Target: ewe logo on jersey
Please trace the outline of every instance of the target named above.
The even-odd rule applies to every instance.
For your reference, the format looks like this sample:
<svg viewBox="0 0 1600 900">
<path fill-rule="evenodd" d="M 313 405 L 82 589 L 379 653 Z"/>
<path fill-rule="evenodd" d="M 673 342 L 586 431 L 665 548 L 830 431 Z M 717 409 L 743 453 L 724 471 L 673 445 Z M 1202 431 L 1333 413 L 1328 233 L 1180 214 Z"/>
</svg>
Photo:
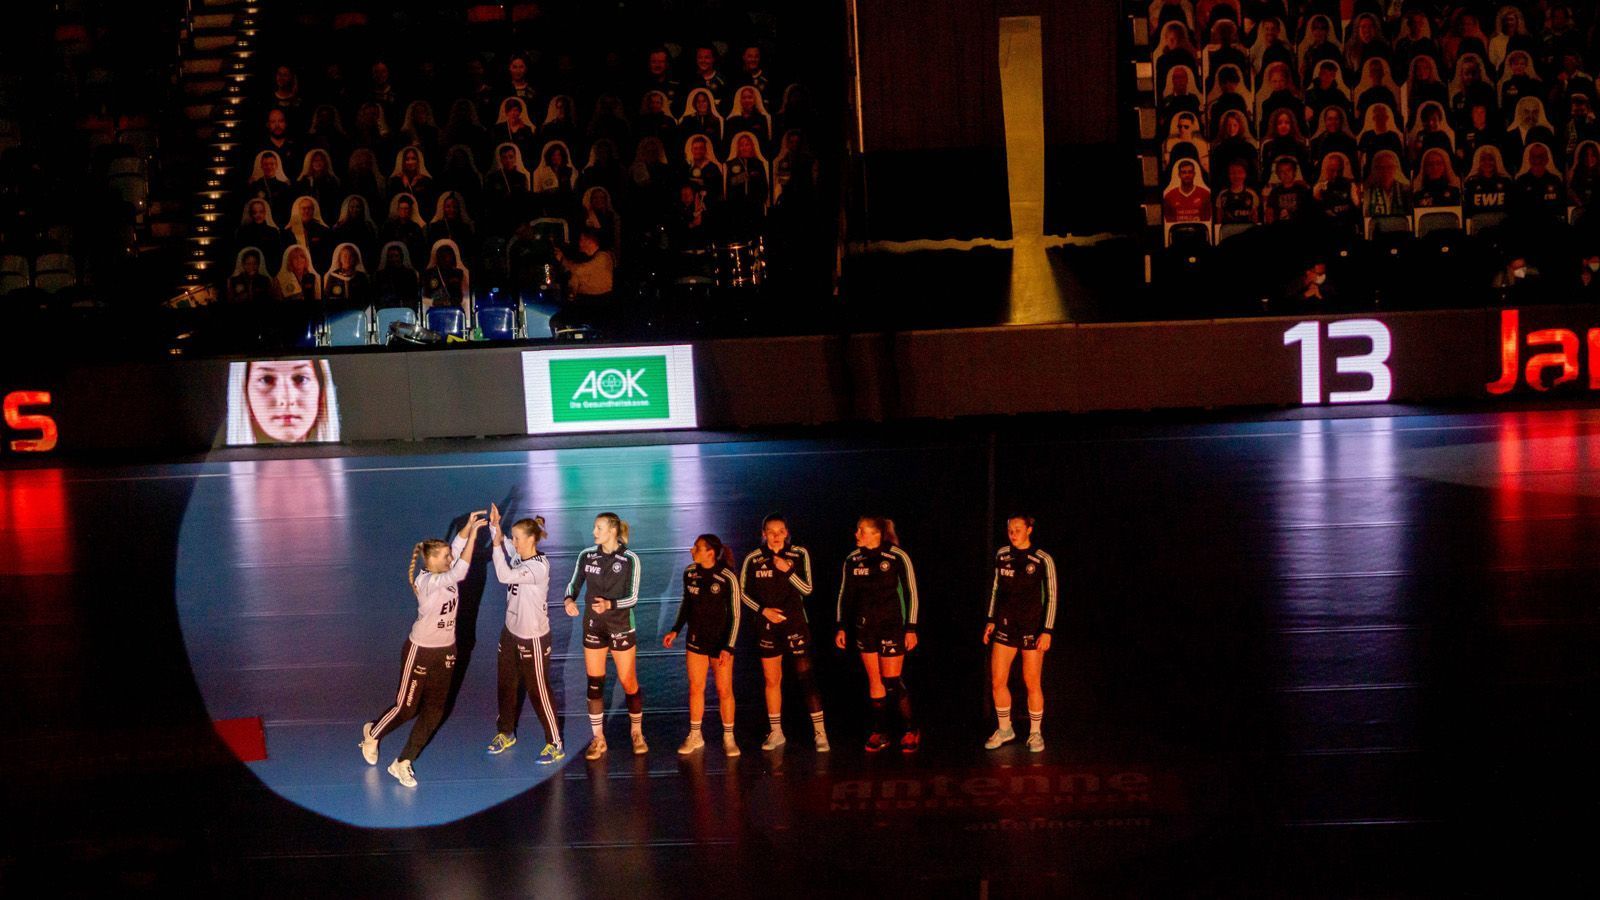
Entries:
<svg viewBox="0 0 1600 900">
<path fill-rule="evenodd" d="M 551 360 L 552 416 L 556 422 L 589 421 L 647 418 L 666 418 L 670 416 L 670 400 L 664 355 L 567 360 Z"/>
</svg>

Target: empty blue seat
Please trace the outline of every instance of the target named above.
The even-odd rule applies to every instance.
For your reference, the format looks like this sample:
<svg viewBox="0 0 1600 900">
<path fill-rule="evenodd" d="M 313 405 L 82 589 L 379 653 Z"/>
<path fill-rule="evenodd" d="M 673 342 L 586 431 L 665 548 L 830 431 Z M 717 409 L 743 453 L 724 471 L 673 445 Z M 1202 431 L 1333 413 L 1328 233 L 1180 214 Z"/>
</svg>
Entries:
<svg viewBox="0 0 1600 900">
<path fill-rule="evenodd" d="M 529 338 L 537 339 L 548 338 L 554 334 L 550 321 L 560 310 L 559 304 L 546 299 L 538 291 L 524 295 L 521 305 L 524 325 L 524 335 Z"/>
<path fill-rule="evenodd" d="M 372 313 L 369 309 L 348 310 L 331 313 L 326 317 L 326 325 L 327 345 L 336 347 L 365 346 L 370 342 Z"/>
<path fill-rule="evenodd" d="M 291 332 L 295 335 L 293 343 L 298 348 L 310 348 L 318 345 L 319 330 L 322 322 L 321 317 L 308 317 L 304 320 L 303 327 L 297 327 Z"/>
<path fill-rule="evenodd" d="M 417 317 L 415 311 L 409 308 L 401 307 L 378 309 L 376 314 L 377 318 L 376 333 L 378 344 L 387 343 L 391 333 L 391 326 L 397 323 L 412 325 L 417 324 Z"/>
<path fill-rule="evenodd" d="M 485 340 L 511 340 L 516 338 L 516 312 L 514 308 L 506 306 L 486 306 L 480 310 L 478 319 L 480 331 Z"/>
<path fill-rule="evenodd" d="M 457 307 L 437 307 L 427 311 L 427 329 L 446 335 L 451 335 L 462 338 L 466 337 L 466 317 L 463 311 Z"/>
</svg>

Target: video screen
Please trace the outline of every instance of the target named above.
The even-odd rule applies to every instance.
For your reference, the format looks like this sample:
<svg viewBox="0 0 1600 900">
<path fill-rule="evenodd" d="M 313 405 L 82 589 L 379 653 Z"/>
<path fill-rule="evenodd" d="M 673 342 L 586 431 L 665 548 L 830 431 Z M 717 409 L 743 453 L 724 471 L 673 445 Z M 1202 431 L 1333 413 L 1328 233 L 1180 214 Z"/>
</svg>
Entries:
<svg viewBox="0 0 1600 900">
<path fill-rule="evenodd" d="M 329 362 L 325 359 L 239 361 L 231 363 L 229 372 L 226 445 L 231 446 L 250 446 L 339 442 L 341 438 L 339 404 Z"/>
<path fill-rule="evenodd" d="M 684 345 L 529 351 L 523 354 L 527 433 L 600 432 L 687 428 L 698 428 L 692 346 Z"/>
</svg>

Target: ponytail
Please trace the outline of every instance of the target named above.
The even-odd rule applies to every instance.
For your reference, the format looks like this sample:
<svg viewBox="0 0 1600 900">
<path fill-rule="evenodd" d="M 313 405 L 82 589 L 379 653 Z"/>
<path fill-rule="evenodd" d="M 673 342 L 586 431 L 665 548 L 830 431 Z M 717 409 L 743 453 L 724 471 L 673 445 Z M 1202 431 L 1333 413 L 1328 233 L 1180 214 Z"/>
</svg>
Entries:
<svg viewBox="0 0 1600 900">
<path fill-rule="evenodd" d="M 415 544 L 412 552 L 408 569 L 408 579 L 414 593 L 418 593 L 416 585 L 416 568 L 419 560 L 431 555 L 439 549 L 449 547 L 444 541 L 433 539 L 426 539 Z"/>
<path fill-rule="evenodd" d="M 628 523 L 613 512 L 604 512 L 596 516 L 597 520 L 602 519 L 608 520 L 615 530 L 620 544 L 628 544 L 630 536 L 630 528 Z"/>
<path fill-rule="evenodd" d="M 697 536 L 696 542 L 702 543 L 716 555 L 719 563 L 729 568 L 733 568 L 734 558 L 732 549 L 724 544 L 717 535 L 708 533 Z"/>
<path fill-rule="evenodd" d="M 545 521 L 544 516 L 535 516 L 531 518 L 523 518 L 512 525 L 510 530 L 533 536 L 536 542 L 541 542 L 546 538 Z"/>
<path fill-rule="evenodd" d="M 883 543 L 897 547 L 899 543 L 895 530 L 895 525 L 891 518 L 875 516 L 862 516 L 859 521 L 867 523 L 881 534 Z"/>
</svg>

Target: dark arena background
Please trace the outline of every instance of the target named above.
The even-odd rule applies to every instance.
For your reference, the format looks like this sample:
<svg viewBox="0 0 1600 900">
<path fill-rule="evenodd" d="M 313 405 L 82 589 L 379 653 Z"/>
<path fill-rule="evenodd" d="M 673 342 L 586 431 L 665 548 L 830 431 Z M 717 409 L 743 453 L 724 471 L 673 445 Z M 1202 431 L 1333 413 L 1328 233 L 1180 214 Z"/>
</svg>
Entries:
<svg viewBox="0 0 1600 900">
<path fill-rule="evenodd" d="M 1590 895 L 1600 605 L 1600 228 L 1587 212 L 1600 182 L 1600 18 L 1588 3 L 1334 0 L 709 0 L 561 3 L 81 0 L 18 5 L 0 37 L 0 308 L 13 336 L 0 361 L 0 671 L 12 709 L 0 734 L 0 894 L 10 896 L 596 897 L 721 896 L 1524 897 Z"/>
</svg>

